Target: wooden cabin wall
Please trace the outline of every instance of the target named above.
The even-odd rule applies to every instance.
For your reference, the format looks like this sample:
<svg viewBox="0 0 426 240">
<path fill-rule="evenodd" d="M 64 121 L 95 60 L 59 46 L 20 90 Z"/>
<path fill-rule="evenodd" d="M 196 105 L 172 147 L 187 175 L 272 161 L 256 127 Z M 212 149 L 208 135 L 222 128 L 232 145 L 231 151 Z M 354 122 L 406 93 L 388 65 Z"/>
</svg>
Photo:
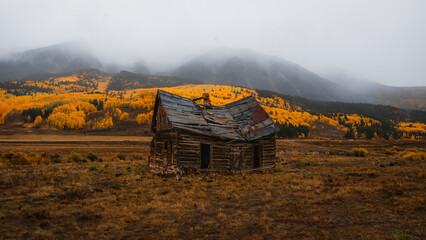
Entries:
<svg viewBox="0 0 426 240">
<path fill-rule="evenodd" d="M 161 165 L 177 165 L 177 133 L 170 131 L 158 131 L 153 137 L 151 144 L 151 161 Z M 167 149 L 165 149 L 165 143 L 167 143 Z"/>
<path fill-rule="evenodd" d="M 215 138 L 183 132 L 179 132 L 177 135 L 177 155 L 178 165 L 181 166 L 200 168 L 201 164 L 201 159 L 200 144 L 211 144 L 211 156 L 210 163 L 212 169 L 252 169 L 254 161 L 254 145 L 261 145 L 263 150 L 261 163 L 261 167 L 272 167 L 274 163 L 276 148 L 275 141 L 275 137 L 273 134 L 265 137 L 253 142 L 240 142 L 226 141 Z"/>
<path fill-rule="evenodd" d="M 213 141 L 212 151 L 212 165 L 213 169 L 227 169 L 231 168 L 230 157 L 231 150 L 232 146 L 222 141 Z"/>
<path fill-rule="evenodd" d="M 162 104 L 159 104 L 158 107 L 156 119 L 156 132 L 159 131 L 170 130 L 172 129 L 172 125 L 171 124 L 168 120 L 164 108 Z"/>
<path fill-rule="evenodd" d="M 262 167 L 270 167 L 274 166 L 275 162 L 274 162 L 276 154 L 276 142 L 275 135 L 269 135 L 271 136 L 266 136 L 268 137 L 261 138 L 259 142 L 261 143 L 263 149 L 262 162 Z"/>
<path fill-rule="evenodd" d="M 183 166 L 187 167 L 200 168 L 201 162 L 200 153 L 201 155 L 200 148 L 200 139 L 202 139 L 202 137 L 195 137 L 192 135 L 180 132 L 179 132 L 177 136 L 177 162 L 178 166 Z"/>
</svg>

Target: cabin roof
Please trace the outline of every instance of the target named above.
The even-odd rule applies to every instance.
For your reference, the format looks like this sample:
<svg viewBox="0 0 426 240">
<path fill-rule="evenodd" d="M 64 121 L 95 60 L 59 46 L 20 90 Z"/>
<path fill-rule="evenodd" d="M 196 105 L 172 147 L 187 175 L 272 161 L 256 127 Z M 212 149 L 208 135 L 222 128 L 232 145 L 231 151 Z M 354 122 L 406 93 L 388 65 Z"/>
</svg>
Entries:
<svg viewBox="0 0 426 240">
<path fill-rule="evenodd" d="M 154 111 L 152 126 L 154 130 L 157 108 L 161 101 L 167 117 L 173 128 L 184 130 L 199 134 L 216 137 L 244 141 L 249 141 L 257 139 L 278 131 L 278 129 L 275 125 L 274 122 L 260 105 L 253 96 L 248 97 L 223 106 L 214 106 L 210 109 L 204 109 L 190 99 L 173 94 L 162 90 L 158 90 Z"/>
</svg>

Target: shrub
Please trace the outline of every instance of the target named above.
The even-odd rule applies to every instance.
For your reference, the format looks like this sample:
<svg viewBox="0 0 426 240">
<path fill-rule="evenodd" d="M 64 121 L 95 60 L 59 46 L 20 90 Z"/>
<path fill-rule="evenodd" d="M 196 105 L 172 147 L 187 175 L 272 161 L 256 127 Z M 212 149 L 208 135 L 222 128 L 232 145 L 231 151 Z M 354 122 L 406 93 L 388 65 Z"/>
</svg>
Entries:
<svg viewBox="0 0 426 240">
<path fill-rule="evenodd" d="M 422 152 L 410 152 L 404 155 L 402 156 L 407 160 L 424 160 L 426 154 Z"/>
<path fill-rule="evenodd" d="M 135 153 L 130 156 L 130 160 L 143 160 L 143 156 L 145 155 L 142 154 Z"/>
<path fill-rule="evenodd" d="M 5 158 L 4 162 L 8 165 L 32 165 L 47 164 L 50 162 L 49 161 L 46 157 L 45 153 L 41 152 L 42 153 L 38 153 L 32 152 L 28 154 L 21 152 L 15 152 L 9 151 L 6 155 L 5 153 Z"/>
<path fill-rule="evenodd" d="M 10 163 L 14 165 L 29 165 L 30 163 L 30 161 L 28 155 L 22 152 L 15 152 L 17 153 L 12 153 L 13 155 L 11 159 L 10 158 Z M 11 153 L 10 151 L 9 153 Z"/>
<path fill-rule="evenodd" d="M 120 117 L 120 121 L 126 119 L 130 118 L 129 117 L 129 114 L 127 112 L 123 112 Z"/>
<path fill-rule="evenodd" d="M 409 148 L 411 149 L 406 149 L 400 152 L 399 151 L 399 155 L 406 159 L 407 160 L 423 160 L 426 158 L 426 154 L 424 151 L 417 148 Z"/>
<path fill-rule="evenodd" d="M 123 153 L 119 153 L 119 155 L 118 153 L 116 157 L 120 160 L 125 160 L 126 158 L 126 157 Z"/>
<path fill-rule="evenodd" d="M 399 147 L 395 145 L 391 148 L 395 151 L 402 151 L 405 149 L 400 147 Z"/>
<path fill-rule="evenodd" d="M 140 173 L 141 174 L 145 174 L 146 173 L 146 169 L 142 167 L 138 167 L 136 170 L 136 172 Z"/>
<path fill-rule="evenodd" d="M 97 170 L 97 167 L 95 166 L 90 166 L 89 169 L 89 171 L 93 171 Z"/>
<path fill-rule="evenodd" d="M 80 154 L 76 152 L 74 152 L 70 154 L 70 160 L 74 162 L 82 162 L 82 158 Z"/>
<path fill-rule="evenodd" d="M 283 169 L 283 165 L 280 163 L 276 163 L 275 166 L 274 170 L 275 172 L 279 172 Z"/>
<path fill-rule="evenodd" d="M 395 153 L 393 149 L 386 149 L 385 152 L 385 154 L 389 155 L 393 155 Z"/>
<path fill-rule="evenodd" d="M 34 121 L 33 125 L 35 126 L 33 127 L 40 127 L 42 122 L 42 117 L 41 116 L 37 116 Z"/>
<path fill-rule="evenodd" d="M 356 156 L 363 157 L 368 154 L 368 151 L 366 149 L 362 148 L 354 148 L 350 151 L 352 151 L 352 154 Z"/>
<path fill-rule="evenodd" d="M 50 158 L 51 162 L 54 163 L 61 163 L 60 156 L 57 154 L 53 154 L 55 155 L 51 155 Z"/>
<path fill-rule="evenodd" d="M 89 152 L 86 156 L 86 158 L 93 162 L 94 161 L 98 159 L 98 157 L 95 153 L 91 152 Z"/>
</svg>

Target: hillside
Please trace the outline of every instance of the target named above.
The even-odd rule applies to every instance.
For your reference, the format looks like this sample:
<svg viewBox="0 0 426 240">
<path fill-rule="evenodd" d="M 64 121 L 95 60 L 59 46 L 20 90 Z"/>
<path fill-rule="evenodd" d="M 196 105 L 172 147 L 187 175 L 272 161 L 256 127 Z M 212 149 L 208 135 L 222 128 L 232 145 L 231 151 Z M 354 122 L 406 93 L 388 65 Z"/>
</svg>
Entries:
<svg viewBox="0 0 426 240">
<path fill-rule="evenodd" d="M 200 97 L 204 92 L 209 92 L 214 105 L 223 105 L 248 96 L 255 96 L 269 114 L 280 127 L 279 137 L 323 137 L 342 138 L 344 135 L 349 138 L 397 138 L 401 137 L 416 138 L 422 138 L 426 136 L 425 111 L 410 111 L 386 106 L 366 104 L 351 104 L 331 102 L 322 102 L 284 95 L 272 92 L 222 85 L 176 85 L 192 81 L 166 77 L 158 78 L 153 76 L 136 74 L 125 72 L 115 75 L 108 74 L 93 70 L 76 72 L 71 74 L 51 77 L 45 80 L 31 81 L 16 81 L 0 83 L 1 92 L 0 111 L 0 124 L 5 125 L 6 129 L 18 125 L 25 128 L 37 128 L 51 131 L 55 129 L 62 130 L 100 131 L 109 129 L 113 130 L 117 128 L 128 131 L 140 132 L 148 131 L 157 88 L 147 88 L 151 86 L 165 85 L 160 89 L 190 98 Z"/>
<path fill-rule="evenodd" d="M 270 97 L 277 96 L 283 99 L 299 106 L 305 111 L 308 111 L 312 113 L 329 114 L 343 113 L 348 114 L 358 114 L 370 117 L 381 121 L 385 121 L 391 119 L 397 121 L 409 121 L 426 123 L 426 112 L 419 110 L 406 110 L 386 105 L 382 105 L 361 103 L 346 103 L 340 102 L 318 101 L 308 99 L 300 97 L 286 95 L 266 90 L 256 90 L 260 97 Z"/>
<path fill-rule="evenodd" d="M 121 72 L 113 76 L 108 86 L 107 90 L 114 90 L 118 91 L 129 90 L 139 88 L 147 88 L 164 87 L 168 87 L 189 84 L 197 84 L 201 83 L 201 81 L 184 79 L 176 77 L 160 76 L 155 76 L 144 74 L 138 74 L 126 71 L 121 71 Z"/>
</svg>

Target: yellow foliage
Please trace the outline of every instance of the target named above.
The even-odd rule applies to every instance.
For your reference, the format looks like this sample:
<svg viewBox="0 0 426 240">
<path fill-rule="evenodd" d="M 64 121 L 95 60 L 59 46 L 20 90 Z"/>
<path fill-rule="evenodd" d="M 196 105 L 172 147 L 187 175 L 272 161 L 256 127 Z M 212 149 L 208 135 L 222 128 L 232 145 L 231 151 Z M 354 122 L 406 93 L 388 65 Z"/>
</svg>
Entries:
<svg viewBox="0 0 426 240">
<path fill-rule="evenodd" d="M 46 158 L 46 154 L 44 152 L 40 152 L 38 153 L 32 152 L 28 154 L 21 152 L 15 152 L 9 151 L 11 152 L 6 153 L 4 157 L 1 160 L 2 163 L 10 166 L 17 165 L 34 165 L 45 164 L 49 164 L 50 162 L 48 158 Z"/>
<path fill-rule="evenodd" d="M 426 133 L 426 124 L 420 123 L 402 122 L 400 124 L 399 122 L 398 128 L 400 131 L 408 133 L 417 132 L 422 133 Z"/>
<path fill-rule="evenodd" d="M 96 119 L 93 121 L 89 121 L 87 125 L 89 129 L 94 130 L 101 130 L 113 128 L 113 126 L 114 126 L 112 117 L 108 115 L 104 116 L 106 117 Z"/>
<path fill-rule="evenodd" d="M 123 112 L 120 117 L 120 121 L 126 119 L 130 118 L 129 117 L 129 114 L 127 112 Z"/>
<path fill-rule="evenodd" d="M 33 127 L 40 127 L 42 122 L 42 117 L 41 116 L 37 116 L 34 121 L 33 125 L 35 126 Z"/>
<path fill-rule="evenodd" d="M 115 108 L 114 112 L 114 116 L 118 116 L 117 117 L 121 116 L 122 112 L 119 108 Z"/>
<path fill-rule="evenodd" d="M 139 125 L 150 125 L 152 120 L 153 111 L 152 111 L 148 113 L 146 113 L 138 114 L 136 120 Z"/>
<path fill-rule="evenodd" d="M 406 159 L 409 160 L 424 160 L 426 158 L 426 154 L 423 152 L 409 152 L 402 156 Z"/>
<path fill-rule="evenodd" d="M 366 149 L 362 148 L 354 148 L 350 151 L 356 156 L 361 156 L 363 157 L 368 154 L 368 151 Z"/>
<path fill-rule="evenodd" d="M 67 105 L 60 106 L 55 108 L 52 113 L 48 118 L 48 121 L 51 126 L 54 126 L 60 129 L 82 129 L 85 125 L 86 124 L 85 119 L 86 116 L 84 111 L 78 111 L 76 107 L 71 104 L 65 104 Z"/>
<path fill-rule="evenodd" d="M 92 94 L 84 93 L 90 90 L 76 88 L 78 82 L 83 78 L 94 86 L 100 82 L 105 82 L 107 77 L 89 78 L 83 74 L 75 74 L 69 77 L 53 78 L 43 82 L 26 82 L 40 87 L 49 87 L 54 90 L 54 94 L 36 93 L 32 96 L 20 96 L 6 95 L 5 90 L 0 90 L 0 124 L 4 124 L 7 115 L 13 112 L 21 112 L 30 108 L 38 108 L 58 102 L 64 103 L 56 109 L 46 120 L 50 125 L 62 129 L 79 129 L 84 128 L 86 116 L 97 111 L 96 107 L 88 102 L 96 99 L 103 102 L 103 108 L 109 116 L 119 117 L 120 121 L 127 118 L 119 108 L 130 108 L 134 110 L 143 110 L 150 113 L 139 114 L 135 120 L 140 124 L 150 124 L 157 91 L 159 89 L 192 99 L 201 97 L 203 93 L 208 92 L 213 105 L 223 105 L 251 96 L 255 97 L 274 121 L 280 124 L 291 124 L 295 126 L 303 125 L 314 128 L 316 123 L 320 123 L 332 126 L 343 132 L 347 132 L 348 128 L 340 124 L 339 121 L 349 125 L 359 124 L 363 121 L 366 126 L 380 123 L 376 120 L 355 114 L 346 114 L 314 115 L 300 108 L 277 96 L 269 97 L 260 97 L 255 90 L 232 86 L 216 85 L 188 85 L 166 88 L 135 89 L 130 91 L 109 91 L 108 95 L 102 94 Z M 426 133 L 426 124 L 416 123 L 400 123 L 398 129 L 402 131 L 404 136 L 409 138 L 415 133 Z M 114 125 L 108 116 L 101 124 L 98 120 L 91 123 L 89 129 L 99 128 L 104 129 Z M 353 127 L 355 137 L 363 137 L 358 135 L 357 129 Z"/>
</svg>

